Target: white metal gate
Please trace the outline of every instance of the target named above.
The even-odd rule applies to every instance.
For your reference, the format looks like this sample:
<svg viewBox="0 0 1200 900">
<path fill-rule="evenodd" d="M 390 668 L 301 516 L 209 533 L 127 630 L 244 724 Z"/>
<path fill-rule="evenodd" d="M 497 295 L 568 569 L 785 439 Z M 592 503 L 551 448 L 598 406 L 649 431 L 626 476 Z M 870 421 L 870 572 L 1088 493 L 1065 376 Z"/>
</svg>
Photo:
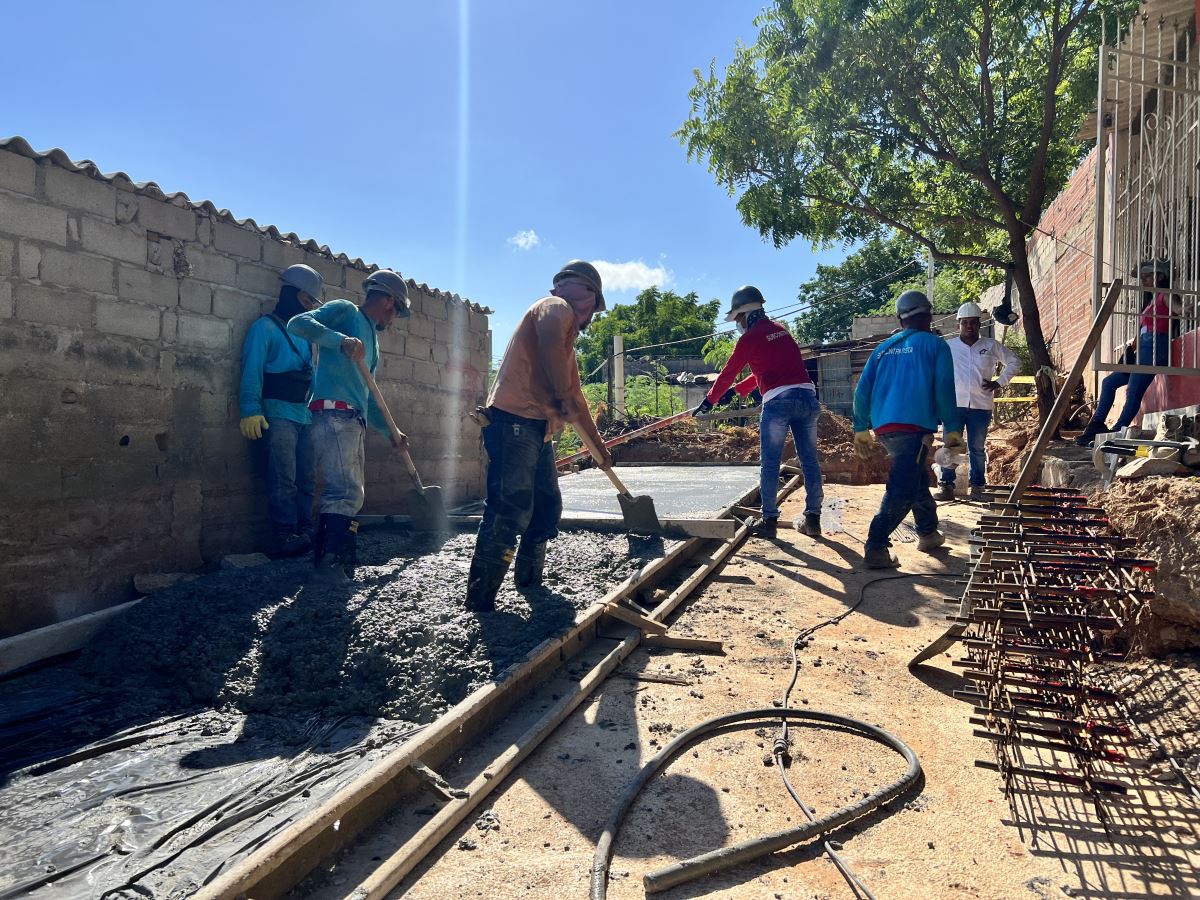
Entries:
<svg viewBox="0 0 1200 900">
<path fill-rule="evenodd" d="M 1092 361 L 1095 370 L 1200 375 L 1200 356 L 1194 332 L 1200 319 L 1200 67 L 1196 62 L 1190 14 L 1173 21 L 1143 14 L 1135 18 L 1116 47 L 1101 39 L 1097 107 L 1097 177 L 1093 301 L 1095 311 L 1109 283 L 1119 276 L 1125 281 L 1123 295 Z M 1165 365 L 1139 364 L 1135 349 L 1143 328 L 1186 339 L 1170 352 Z M 1142 314 L 1160 293 L 1171 312 L 1169 319 Z M 1138 282 L 1146 269 L 1157 283 L 1153 288 Z M 1191 3 L 1175 4 L 1190 13 Z"/>
</svg>

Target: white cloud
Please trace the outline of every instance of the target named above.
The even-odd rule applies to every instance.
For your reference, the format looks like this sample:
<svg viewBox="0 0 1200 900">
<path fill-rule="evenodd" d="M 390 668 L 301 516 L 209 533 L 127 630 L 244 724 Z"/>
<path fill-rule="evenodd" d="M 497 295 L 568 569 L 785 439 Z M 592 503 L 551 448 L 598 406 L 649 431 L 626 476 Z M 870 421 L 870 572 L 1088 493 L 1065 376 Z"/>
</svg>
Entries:
<svg viewBox="0 0 1200 900">
<path fill-rule="evenodd" d="M 628 290 L 639 291 L 654 286 L 665 288 L 672 282 L 672 273 L 663 265 L 651 266 L 642 261 L 613 262 L 602 260 L 592 260 L 593 264 L 600 273 L 605 291 L 619 292 Z"/>
<path fill-rule="evenodd" d="M 533 249 L 541 244 L 541 240 L 534 229 L 519 230 L 515 235 L 508 237 L 507 242 L 516 249 L 526 251 Z"/>
</svg>

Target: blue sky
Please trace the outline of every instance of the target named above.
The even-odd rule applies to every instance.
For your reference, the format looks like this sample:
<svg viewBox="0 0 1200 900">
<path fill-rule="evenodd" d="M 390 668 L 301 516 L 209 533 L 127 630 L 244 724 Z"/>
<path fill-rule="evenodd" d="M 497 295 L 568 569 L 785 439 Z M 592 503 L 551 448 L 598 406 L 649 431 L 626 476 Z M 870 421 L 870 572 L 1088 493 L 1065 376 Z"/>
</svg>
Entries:
<svg viewBox="0 0 1200 900">
<path fill-rule="evenodd" d="M 199 3 L 11 4 L 4 15 L 10 39 L 0 62 L 0 132 L 129 174 L 303 236 L 493 307 L 494 353 L 498 356 L 522 311 L 546 290 L 559 264 L 573 256 L 604 262 L 609 302 L 628 302 L 648 283 L 726 300 L 741 283 L 757 283 L 773 308 L 789 304 L 817 263 L 841 260 L 841 247 L 816 256 L 804 241 L 777 251 L 740 222 L 732 199 L 671 135 L 687 116 L 694 69 L 728 62 L 737 41 L 750 42 L 763 0 L 609 0 L 589 3 L 543 0 L 427 0 L 423 2 Z"/>
</svg>

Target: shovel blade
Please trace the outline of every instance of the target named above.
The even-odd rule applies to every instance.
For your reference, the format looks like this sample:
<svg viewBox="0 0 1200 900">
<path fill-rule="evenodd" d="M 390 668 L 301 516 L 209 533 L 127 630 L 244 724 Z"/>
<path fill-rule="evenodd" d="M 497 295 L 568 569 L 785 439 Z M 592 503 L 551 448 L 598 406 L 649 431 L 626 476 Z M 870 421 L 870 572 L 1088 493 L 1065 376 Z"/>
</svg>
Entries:
<svg viewBox="0 0 1200 900">
<path fill-rule="evenodd" d="M 625 524 L 630 530 L 646 533 L 659 533 L 662 529 L 654 505 L 653 498 L 647 495 L 635 496 L 624 494 L 618 494 L 618 498 Z"/>
<path fill-rule="evenodd" d="M 406 499 L 414 529 L 421 531 L 443 532 L 449 530 L 449 523 L 441 486 L 427 484 L 422 491 L 414 488 L 408 492 Z"/>
</svg>

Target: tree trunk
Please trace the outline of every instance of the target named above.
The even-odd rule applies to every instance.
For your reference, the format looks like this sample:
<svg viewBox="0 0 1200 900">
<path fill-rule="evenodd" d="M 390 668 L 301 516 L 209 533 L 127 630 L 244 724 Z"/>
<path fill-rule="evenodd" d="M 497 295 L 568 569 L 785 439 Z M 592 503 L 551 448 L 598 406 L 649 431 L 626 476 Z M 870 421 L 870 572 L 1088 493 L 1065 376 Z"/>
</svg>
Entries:
<svg viewBox="0 0 1200 900">
<path fill-rule="evenodd" d="M 1055 400 L 1055 380 L 1042 374 L 1044 369 L 1053 369 L 1043 332 L 1023 236 L 1010 242 L 1010 250 L 1013 260 L 1013 278 L 1018 294 L 1023 329 L 1033 365 L 1039 413 L 1039 423 L 1045 423 Z"/>
</svg>

